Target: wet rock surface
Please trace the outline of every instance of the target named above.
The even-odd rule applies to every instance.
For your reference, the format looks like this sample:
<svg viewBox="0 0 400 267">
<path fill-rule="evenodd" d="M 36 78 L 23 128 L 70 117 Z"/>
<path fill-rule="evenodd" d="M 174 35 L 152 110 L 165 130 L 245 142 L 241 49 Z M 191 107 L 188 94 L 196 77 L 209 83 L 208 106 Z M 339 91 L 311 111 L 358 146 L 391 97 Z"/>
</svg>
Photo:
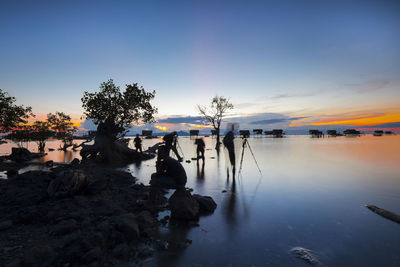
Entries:
<svg viewBox="0 0 400 267">
<path fill-rule="evenodd" d="M 318 266 L 323 266 L 323 265 L 319 260 L 313 251 L 302 247 L 295 247 L 290 250 L 290 251 L 294 256 L 302 260 L 311 265 Z"/>
<path fill-rule="evenodd" d="M 209 196 L 203 196 L 196 194 L 194 194 L 193 197 L 198 203 L 199 204 L 199 208 L 201 213 L 206 213 L 206 214 L 214 212 L 214 211 L 217 207 L 217 205 L 213 199 Z"/>
<path fill-rule="evenodd" d="M 188 190 L 184 189 L 182 190 L 176 190 L 172 196 L 170 197 L 168 201 L 171 212 L 171 218 L 181 220 L 197 220 L 199 215 L 199 203 L 193 197 Z"/>
<path fill-rule="evenodd" d="M 112 266 L 122 261 L 132 261 L 140 264 L 141 257 L 148 257 L 152 245 L 156 246 L 152 236 L 160 224 L 157 218 L 157 211 L 143 205 L 143 201 L 147 199 L 149 192 L 149 187 L 136 183 L 136 179 L 128 173 L 108 168 L 80 164 L 73 166 L 63 166 L 54 168 L 49 171 L 32 171 L 21 174 L 8 179 L 0 180 L 0 213 L 2 217 L 0 221 L 0 266 Z M 159 196 L 160 200 L 166 203 L 165 197 Z"/>
</svg>

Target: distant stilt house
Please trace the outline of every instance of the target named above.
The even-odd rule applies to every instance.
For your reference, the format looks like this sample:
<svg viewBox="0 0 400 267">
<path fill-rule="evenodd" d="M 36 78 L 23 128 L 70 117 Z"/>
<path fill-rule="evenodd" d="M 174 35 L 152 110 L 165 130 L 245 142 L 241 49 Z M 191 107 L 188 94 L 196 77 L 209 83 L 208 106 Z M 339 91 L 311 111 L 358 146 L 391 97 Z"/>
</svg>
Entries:
<svg viewBox="0 0 400 267">
<path fill-rule="evenodd" d="M 152 134 L 152 130 L 142 130 L 142 136 L 146 138 L 146 139 L 150 139 L 153 138 Z"/>
<path fill-rule="evenodd" d="M 334 137 L 338 136 L 342 136 L 342 134 L 337 132 L 336 130 L 327 130 L 328 137 L 329 136 Z"/>
<path fill-rule="evenodd" d="M 385 131 L 385 135 L 392 135 L 395 134 L 391 131 Z"/>
<path fill-rule="evenodd" d="M 375 130 L 373 134 L 375 136 L 382 136 L 384 132 L 381 130 Z"/>
<path fill-rule="evenodd" d="M 360 131 L 353 129 L 347 129 L 343 131 L 344 135 L 349 136 L 360 136 Z"/>
<path fill-rule="evenodd" d="M 199 130 L 190 130 L 189 133 L 190 137 L 195 136 L 197 137 L 199 134 Z"/>
<path fill-rule="evenodd" d="M 256 135 L 262 135 L 263 131 L 262 129 L 253 129 L 253 134 Z"/>
<path fill-rule="evenodd" d="M 319 130 L 309 130 L 309 134 L 313 137 L 315 137 L 319 138 L 324 136 L 323 132 Z"/>
<path fill-rule="evenodd" d="M 250 135 L 250 131 L 248 130 L 240 130 L 239 133 L 240 136 L 244 138 L 248 138 Z"/>
<path fill-rule="evenodd" d="M 268 136 L 271 136 L 275 138 L 280 138 L 284 137 L 284 131 L 281 129 L 274 129 L 271 131 L 264 131 L 264 134 Z"/>
<path fill-rule="evenodd" d="M 217 131 L 214 129 L 212 130 L 211 131 L 211 135 L 212 137 L 217 135 Z"/>
</svg>

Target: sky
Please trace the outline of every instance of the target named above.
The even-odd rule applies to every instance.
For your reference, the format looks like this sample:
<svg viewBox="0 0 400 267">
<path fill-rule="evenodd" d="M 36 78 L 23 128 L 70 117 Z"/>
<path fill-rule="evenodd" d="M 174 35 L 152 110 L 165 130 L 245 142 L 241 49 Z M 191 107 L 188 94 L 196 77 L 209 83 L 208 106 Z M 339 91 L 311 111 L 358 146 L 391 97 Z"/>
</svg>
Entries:
<svg viewBox="0 0 400 267">
<path fill-rule="evenodd" d="M 150 126 L 165 130 L 193 129 L 203 124 L 195 105 L 207 105 L 216 94 L 230 98 L 235 108 L 227 114 L 225 122 L 239 122 L 242 128 L 261 128 L 265 130 L 274 128 L 299 129 L 314 127 L 363 127 L 400 122 L 400 15 L 400 1 L 303 0 L 283 1 L 39 1 L 2 1 L 0 7 L 0 88 L 16 98 L 18 103 L 31 106 L 40 119 L 50 112 L 61 111 L 71 115 L 78 124 L 83 113 L 80 100 L 84 91 L 97 91 L 101 82 L 111 79 L 124 90 L 125 84 L 137 83 L 149 91 L 156 90 L 156 96 L 153 103 L 158 109 L 158 123 Z M 82 127 L 89 127 L 92 123 L 84 121 Z"/>
</svg>

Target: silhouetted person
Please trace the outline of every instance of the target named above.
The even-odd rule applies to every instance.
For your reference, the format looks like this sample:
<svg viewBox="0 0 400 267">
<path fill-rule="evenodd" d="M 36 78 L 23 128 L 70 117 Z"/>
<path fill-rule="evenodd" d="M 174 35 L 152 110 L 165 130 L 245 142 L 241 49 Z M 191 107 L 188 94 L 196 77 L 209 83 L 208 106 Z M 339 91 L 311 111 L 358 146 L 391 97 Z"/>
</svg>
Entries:
<svg viewBox="0 0 400 267">
<path fill-rule="evenodd" d="M 185 186 L 187 181 L 187 176 L 185 170 L 182 165 L 179 161 L 174 159 L 169 156 L 169 148 L 163 145 L 158 148 L 158 155 L 156 163 L 156 173 L 152 173 L 150 182 L 151 188 L 149 198 L 150 204 L 156 204 L 159 188 L 173 189 L 180 190 L 185 190 Z"/>
<path fill-rule="evenodd" d="M 176 131 L 173 132 L 168 134 L 163 137 L 163 139 L 167 148 L 170 150 L 172 150 L 174 152 L 178 159 L 178 161 L 182 161 L 182 157 L 179 154 L 176 147 L 177 145 L 177 139 L 178 135 L 177 135 Z M 169 154 L 169 151 L 168 152 Z"/>
<path fill-rule="evenodd" d="M 235 159 L 234 140 L 234 135 L 232 131 L 229 131 L 225 136 L 223 139 L 223 143 L 227 150 L 228 150 L 229 158 L 233 171 L 234 174 L 235 172 Z"/>
<path fill-rule="evenodd" d="M 140 137 L 139 138 L 139 134 L 136 134 L 136 136 L 134 140 L 135 146 L 136 151 L 138 151 L 142 153 L 142 141 Z"/>
<path fill-rule="evenodd" d="M 202 138 L 198 138 L 195 141 L 196 146 L 197 144 L 196 154 L 197 152 L 197 159 L 198 161 L 200 157 L 203 161 L 204 164 L 205 155 L 204 157 L 205 147 L 205 143 L 203 139 Z M 200 155 L 201 153 L 201 157 Z"/>
</svg>

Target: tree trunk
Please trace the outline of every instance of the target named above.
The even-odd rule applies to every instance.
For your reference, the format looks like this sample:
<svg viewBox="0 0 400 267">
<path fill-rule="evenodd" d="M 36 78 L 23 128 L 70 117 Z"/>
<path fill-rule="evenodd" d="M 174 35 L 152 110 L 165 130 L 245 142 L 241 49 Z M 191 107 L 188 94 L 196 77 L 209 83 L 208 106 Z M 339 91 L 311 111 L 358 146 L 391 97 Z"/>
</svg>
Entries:
<svg viewBox="0 0 400 267">
<path fill-rule="evenodd" d="M 216 132 L 217 138 L 216 147 L 215 147 L 218 152 L 220 148 L 220 129 L 218 128 L 216 128 Z"/>
<path fill-rule="evenodd" d="M 105 163 L 110 164 L 124 164 L 128 162 L 135 162 L 143 160 L 150 159 L 154 157 L 154 155 L 146 153 L 140 153 L 134 150 L 129 148 L 127 144 L 117 139 L 113 132 L 109 130 L 116 126 L 112 125 L 99 124 L 95 139 L 94 145 L 83 145 L 80 153 L 82 157 L 82 160 L 93 160 L 97 162 Z"/>
</svg>

